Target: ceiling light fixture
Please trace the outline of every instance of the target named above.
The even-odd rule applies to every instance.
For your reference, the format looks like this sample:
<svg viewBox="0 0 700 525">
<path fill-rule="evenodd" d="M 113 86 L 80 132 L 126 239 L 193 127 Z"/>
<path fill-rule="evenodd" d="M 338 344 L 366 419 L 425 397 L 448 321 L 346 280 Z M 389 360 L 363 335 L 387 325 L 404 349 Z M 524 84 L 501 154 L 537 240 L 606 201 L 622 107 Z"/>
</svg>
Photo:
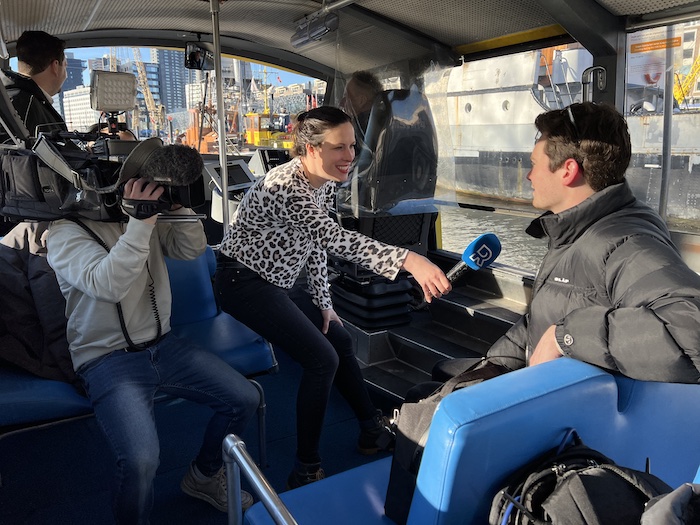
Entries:
<svg viewBox="0 0 700 525">
<path fill-rule="evenodd" d="M 294 48 L 300 47 L 313 41 L 318 41 L 329 32 L 337 30 L 339 26 L 339 16 L 333 13 L 323 14 L 314 18 L 307 18 L 299 25 L 296 31 L 289 41 Z"/>
</svg>

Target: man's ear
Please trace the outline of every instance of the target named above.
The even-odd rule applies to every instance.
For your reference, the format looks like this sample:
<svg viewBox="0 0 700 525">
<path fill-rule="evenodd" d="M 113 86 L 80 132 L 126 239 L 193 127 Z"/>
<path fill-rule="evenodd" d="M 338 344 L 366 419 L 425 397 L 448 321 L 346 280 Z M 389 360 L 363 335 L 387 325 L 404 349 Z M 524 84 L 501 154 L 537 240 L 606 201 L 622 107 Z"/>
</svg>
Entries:
<svg viewBox="0 0 700 525">
<path fill-rule="evenodd" d="M 577 161 L 572 158 L 567 158 L 562 166 L 563 171 L 562 178 L 562 183 L 566 186 L 574 186 L 579 184 L 584 181 L 583 175 L 583 171 Z"/>
<path fill-rule="evenodd" d="M 51 71 L 54 75 L 58 76 L 62 65 L 62 63 L 57 60 L 53 60 L 51 63 Z"/>
</svg>

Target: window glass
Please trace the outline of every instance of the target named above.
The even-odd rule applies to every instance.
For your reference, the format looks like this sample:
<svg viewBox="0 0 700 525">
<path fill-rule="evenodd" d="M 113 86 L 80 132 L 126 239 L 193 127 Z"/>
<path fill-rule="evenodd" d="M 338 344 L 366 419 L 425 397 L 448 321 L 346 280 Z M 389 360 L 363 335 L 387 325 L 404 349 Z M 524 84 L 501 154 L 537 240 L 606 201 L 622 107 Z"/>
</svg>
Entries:
<svg viewBox="0 0 700 525">
<path fill-rule="evenodd" d="M 433 77 L 436 82 L 434 90 L 428 89 L 439 134 L 441 154 L 437 196 L 458 203 L 441 206 L 440 234 L 443 248 L 459 253 L 479 234 L 490 231 L 498 235 L 504 248 L 497 262 L 535 273 L 546 250 L 545 241 L 531 238 L 524 230 L 541 212 L 530 206 L 532 194 L 527 176 L 531 166 L 530 159 L 536 132 L 534 121 L 537 115 L 550 109 L 560 108 L 582 100 L 580 79 L 584 70 L 592 65 L 592 55 L 578 43 L 469 62 Z M 451 179 L 444 171 L 452 172 Z"/>
<path fill-rule="evenodd" d="M 696 36 L 700 21 L 686 23 L 640 31 L 628 35 L 625 109 L 633 147 L 633 158 L 627 177 L 636 196 L 659 211 L 666 219 L 672 229 L 690 232 L 700 232 L 700 139 L 697 131 L 700 125 L 700 55 Z M 671 107 L 668 117 L 670 157 L 667 170 L 663 170 L 664 120 L 664 107 Z M 671 100 L 665 98 L 667 90 Z"/>
</svg>

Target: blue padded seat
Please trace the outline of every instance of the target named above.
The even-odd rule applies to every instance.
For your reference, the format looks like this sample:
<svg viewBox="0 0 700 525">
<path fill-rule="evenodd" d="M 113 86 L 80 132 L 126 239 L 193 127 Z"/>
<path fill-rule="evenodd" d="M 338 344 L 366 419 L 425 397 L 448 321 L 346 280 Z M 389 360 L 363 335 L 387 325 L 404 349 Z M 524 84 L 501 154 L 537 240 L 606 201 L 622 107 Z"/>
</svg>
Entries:
<svg viewBox="0 0 700 525">
<path fill-rule="evenodd" d="M 275 371 L 278 365 L 275 356 L 268 343 L 260 336 L 228 314 L 221 312 L 214 317 L 195 322 L 170 327 L 172 332 L 179 337 L 190 339 L 199 345 L 216 354 L 244 376 L 251 376 Z"/>
<path fill-rule="evenodd" d="M 200 346 L 216 354 L 241 374 L 248 377 L 259 393 L 258 418 L 260 465 L 266 467 L 266 403 L 263 387 L 250 377 L 276 371 L 278 366 L 272 347 L 267 341 L 230 315 L 219 309 L 213 290 L 212 279 L 216 270 L 216 258 L 211 247 L 207 246 L 205 253 L 193 260 L 177 260 L 166 257 L 172 294 L 171 330 L 174 335 L 191 340 Z"/>
<path fill-rule="evenodd" d="M 30 373 L 18 369 L 0 368 L 0 428 L 32 424 L 39 422 L 75 417 L 93 413 L 89 399 L 82 395 L 69 383 L 41 378 Z"/>
<path fill-rule="evenodd" d="M 193 260 L 177 260 L 166 257 L 172 293 L 171 329 L 174 335 L 192 340 L 204 348 L 215 353 L 243 375 L 249 376 L 276 370 L 277 366 L 275 355 L 267 341 L 231 316 L 218 308 L 212 285 L 212 278 L 216 269 L 216 261 L 212 248 L 207 246 L 205 253 Z"/>
<path fill-rule="evenodd" d="M 576 428 L 588 445 L 601 451 L 622 465 L 643 470 L 648 456 L 652 472 L 674 487 L 694 478 L 700 459 L 700 450 L 695 440 L 700 431 L 700 386 L 646 382 L 616 377 L 588 364 L 570 359 L 560 359 L 501 376 L 450 395 L 441 404 L 434 416 L 418 475 L 416 490 L 408 518 L 408 525 L 486 524 L 491 500 L 508 475 L 527 462 L 560 443 L 568 428 Z M 384 496 L 379 488 L 388 478 L 391 461 L 383 460 L 323 480 L 280 496 L 298 522 L 307 525 L 332 521 L 336 525 L 393 523 L 383 515 Z M 249 525 L 260 525 L 273 523 L 260 503 L 246 511 L 245 522 Z M 334 498 L 327 495 L 334 493 L 342 496 Z"/>
</svg>

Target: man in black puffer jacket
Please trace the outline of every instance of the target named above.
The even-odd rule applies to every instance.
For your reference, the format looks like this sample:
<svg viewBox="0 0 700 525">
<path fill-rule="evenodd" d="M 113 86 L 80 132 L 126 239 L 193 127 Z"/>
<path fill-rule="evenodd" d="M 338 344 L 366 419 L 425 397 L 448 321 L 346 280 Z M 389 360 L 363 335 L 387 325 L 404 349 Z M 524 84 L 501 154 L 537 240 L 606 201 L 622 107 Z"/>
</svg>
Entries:
<svg viewBox="0 0 700 525">
<path fill-rule="evenodd" d="M 549 249 L 539 269 L 533 288 L 529 310 L 488 352 L 489 360 L 513 370 L 564 356 L 587 362 L 636 379 L 667 382 L 700 383 L 700 277 L 683 262 L 661 217 L 654 211 L 635 199 L 624 176 L 631 157 L 630 137 L 623 117 L 612 107 L 579 102 L 561 110 L 550 111 L 539 116 L 535 123 L 540 135 L 531 156 L 532 168 L 528 176 L 533 188 L 533 205 L 548 212 L 532 222 L 527 231 L 535 237 L 549 237 Z M 457 360 L 437 364 L 437 376 L 454 375 L 466 367 Z"/>
</svg>

